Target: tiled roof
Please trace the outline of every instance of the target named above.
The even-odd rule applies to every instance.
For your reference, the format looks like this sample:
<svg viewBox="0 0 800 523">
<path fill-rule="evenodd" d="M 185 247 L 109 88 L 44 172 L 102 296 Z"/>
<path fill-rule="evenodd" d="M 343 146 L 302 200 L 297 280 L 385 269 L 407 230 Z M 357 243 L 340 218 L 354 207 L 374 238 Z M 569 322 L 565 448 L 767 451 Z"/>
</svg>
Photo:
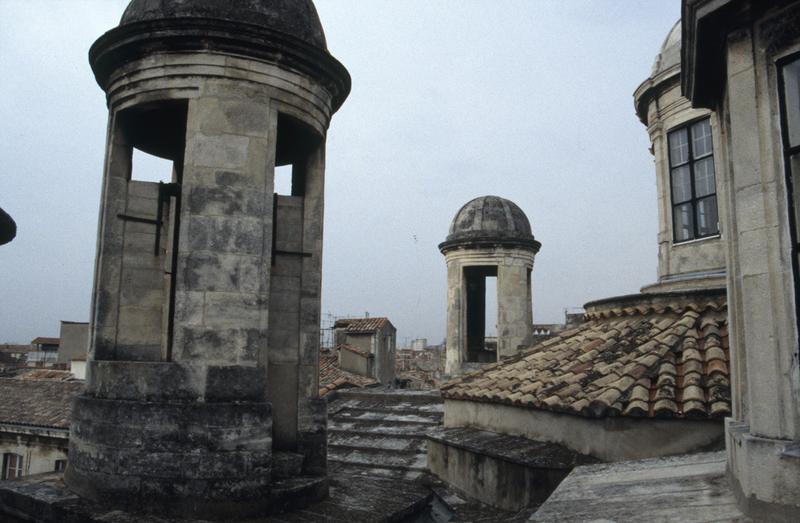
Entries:
<svg viewBox="0 0 800 523">
<path fill-rule="evenodd" d="M 387 324 L 391 326 L 392 325 L 388 318 L 382 317 L 373 317 L 371 318 L 363 318 L 343 319 L 337 320 L 334 326 L 336 328 L 345 327 L 347 333 L 359 334 L 360 333 L 371 333 L 384 328 Z"/>
<path fill-rule="evenodd" d="M 723 293 L 714 292 L 704 295 L 664 295 L 659 299 L 643 295 L 638 301 L 627 296 L 625 303 L 614 303 L 612 299 L 587 305 L 586 322 L 507 359 L 454 379 L 442 387 L 442 395 L 446 398 L 499 403 L 597 417 L 621 415 L 638 417 L 721 418 L 731 414 L 726 298 Z"/>
<path fill-rule="evenodd" d="M 367 358 L 374 357 L 374 355 L 366 351 L 356 347 L 354 347 L 348 344 L 341 344 L 336 347 L 342 350 L 346 350 L 362 356 Z"/>
<path fill-rule="evenodd" d="M 0 378 L 0 423 L 43 427 L 62 428 L 68 428 L 71 416 L 73 399 L 84 390 L 84 384 L 80 382 L 67 382 L 51 380 L 27 380 Z"/>
<path fill-rule="evenodd" d="M 344 370 L 339 367 L 337 353 L 333 351 L 324 350 L 320 352 L 319 391 L 319 396 L 323 397 L 330 392 L 339 388 L 356 387 L 363 387 L 378 383 L 375 379 L 355 374 Z"/>
<path fill-rule="evenodd" d="M 42 344 L 53 345 L 60 345 L 60 338 L 46 337 L 38 337 L 31 341 L 32 345 Z"/>
<path fill-rule="evenodd" d="M 30 345 L 10 344 L 0 344 L 0 352 L 11 353 L 25 353 L 30 352 L 34 350 Z"/>
<path fill-rule="evenodd" d="M 73 378 L 73 374 L 69 371 L 65 370 L 45 369 L 32 369 L 17 376 L 16 379 L 33 380 L 59 380 L 64 381 Z"/>
</svg>

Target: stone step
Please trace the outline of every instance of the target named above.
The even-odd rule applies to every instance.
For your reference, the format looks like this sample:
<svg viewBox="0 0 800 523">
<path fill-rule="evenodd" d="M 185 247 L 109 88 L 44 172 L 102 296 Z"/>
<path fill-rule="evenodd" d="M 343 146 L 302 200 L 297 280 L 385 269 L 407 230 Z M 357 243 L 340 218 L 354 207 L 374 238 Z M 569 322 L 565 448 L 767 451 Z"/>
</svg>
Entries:
<svg viewBox="0 0 800 523">
<path fill-rule="evenodd" d="M 382 478 L 406 481 L 415 481 L 427 474 L 427 472 L 415 470 L 407 470 L 399 468 L 387 468 L 375 466 L 366 466 L 358 464 L 353 464 L 345 462 L 329 462 L 328 469 L 329 473 L 337 476 L 342 475 L 365 477 Z"/>
<path fill-rule="evenodd" d="M 387 435 L 391 435 L 397 437 L 405 436 L 412 437 L 425 437 L 428 433 L 437 429 L 441 425 L 429 423 L 398 422 L 382 421 L 378 420 L 350 419 L 345 418 L 343 419 L 329 419 L 328 426 L 328 431 L 349 431 Z"/>
<path fill-rule="evenodd" d="M 329 431 L 328 436 L 328 444 L 333 446 L 355 448 L 370 448 L 379 449 L 385 451 L 401 451 L 424 452 L 426 448 L 426 439 L 421 437 L 395 437 L 392 435 L 378 435 L 368 432 L 338 431 Z"/>
<path fill-rule="evenodd" d="M 363 389 L 349 389 L 338 391 L 336 398 L 350 400 L 369 400 L 394 403 L 400 403 L 405 402 L 419 404 L 441 404 L 443 401 L 438 391 L 391 391 Z"/>
<path fill-rule="evenodd" d="M 407 470 L 427 471 L 427 453 L 423 452 L 388 452 L 378 449 L 354 448 L 341 448 L 333 446 L 328 446 L 328 462 L 344 462 L 353 465 L 358 465 L 370 467 L 395 468 Z"/>
<path fill-rule="evenodd" d="M 351 409 L 370 410 L 378 412 L 420 413 L 426 413 L 443 414 L 444 410 L 442 403 L 434 404 L 418 404 L 406 402 L 385 402 L 369 400 L 353 400 L 341 400 L 333 402 L 329 405 L 328 412 L 332 414 L 341 410 Z"/>
<path fill-rule="evenodd" d="M 331 417 L 335 420 L 377 421 L 382 422 L 415 423 L 420 424 L 437 425 L 441 425 L 441 415 L 432 413 L 420 413 L 412 411 L 406 412 L 377 412 L 372 410 L 362 409 L 346 409 L 338 412 Z"/>
</svg>

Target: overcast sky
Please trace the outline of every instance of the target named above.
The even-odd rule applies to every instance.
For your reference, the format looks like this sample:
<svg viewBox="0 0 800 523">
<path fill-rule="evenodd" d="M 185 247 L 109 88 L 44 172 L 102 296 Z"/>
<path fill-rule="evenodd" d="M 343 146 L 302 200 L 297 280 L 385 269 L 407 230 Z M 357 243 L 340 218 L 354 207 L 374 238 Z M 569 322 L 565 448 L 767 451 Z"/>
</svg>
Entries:
<svg viewBox="0 0 800 523">
<path fill-rule="evenodd" d="M 388 316 L 397 328 L 399 341 L 422 336 L 438 344 L 446 333 L 446 266 L 437 248 L 459 207 L 476 196 L 491 194 L 511 199 L 525 211 L 542 246 L 534 266 L 534 322 L 561 322 L 565 307 L 581 306 L 585 301 L 634 292 L 655 280 L 657 264 L 657 216 L 654 167 L 646 131 L 634 114 L 632 92 L 648 75 L 662 41 L 680 14 L 679 0 L 315 0 L 332 53 L 348 68 L 353 79 L 353 93 L 333 119 L 328 140 L 323 289 L 324 314 Z M 86 58 L 91 42 L 117 23 L 127 0 L 0 0 L 0 204 L 18 223 L 18 238 L 0 249 L 0 342 L 27 342 L 36 336 L 58 336 L 59 320 L 88 321 L 107 112 L 103 93 L 95 82 Z"/>
</svg>

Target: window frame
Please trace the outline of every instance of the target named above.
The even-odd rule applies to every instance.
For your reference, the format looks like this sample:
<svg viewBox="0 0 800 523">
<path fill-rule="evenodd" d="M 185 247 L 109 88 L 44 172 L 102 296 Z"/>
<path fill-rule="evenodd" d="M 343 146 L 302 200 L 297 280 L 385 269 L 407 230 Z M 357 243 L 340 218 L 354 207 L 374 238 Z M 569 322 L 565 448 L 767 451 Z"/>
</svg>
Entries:
<svg viewBox="0 0 800 523">
<path fill-rule="evenodd" d="M 24 462 L 24 456 L 11 452 L 3 453 L 2 468 L 2 473 L 0 476 L 3 480 L 8 480 L 17 479 L 23 476 L 24 468 L 23 466 Z M 12 455 L 15 459 L 14 475 L 12 478 L 10 474 L 11 468 L 11 461 Z"/>
<path fill-rule="evenodd" d="M 679 124 L 669 129 L 666 134 L 667 177 L 670 200 L 672 240 L 673 245 L 679 245 L 701 240 L 720 237 L 721 233 L 720 228 L 717 182 L 717 165 L 713 134 L 714 128 L 711 121 L 711 116 L 706 115 Z M 698 197 L 696 193 L 695 180 L 695 165 L 701 161 L 710 158 L 713 163 L 714 192 Z M 699 230 L 699 221 L 696 216 L 699 202 L 713 198 L 717 216 L 716 231 L 700 235 Z M 711 134 L 711 151 L 708 155 L 694 159 L 694 152 L 692 127 L 707 120 Z M 691 194 L 690 199 L 676 203 L 674 194 L 673 179 L 673 171 L 687 165 L 689 169 L 689 182 Z M 683 130 L 687 132 L 687 162 L 673 167 L 670 140 L 670 136 Z M 692 219 L 692 237 L 685 239 L 678 239 L 675 217 L 677 208 L 687 204 L 691 205 Z"/>
<path fill-rule="evenodd" d="M 793 181 L 792 162 L 792 157 L 800 154 L 800 143 L 792 147 L 789 132 L 789 123 L 784 72 L 786 66 L 800 61 L 800 52 L 794 52 L 775 61 L 778 93 L 781 143 L 784 174 L 784 181 L 786 192 L 786 202 L 789 232 L 791 240 L 790 254 L 794 287 L 795 317 L 796 333 L 800 338 L 800 259 L 800 237 L 798 237 L 798 225 L 795 210 L 795 190 Z M 796 340 L 797 352 L 800 356 L 800 340 Z"/>
</svg>

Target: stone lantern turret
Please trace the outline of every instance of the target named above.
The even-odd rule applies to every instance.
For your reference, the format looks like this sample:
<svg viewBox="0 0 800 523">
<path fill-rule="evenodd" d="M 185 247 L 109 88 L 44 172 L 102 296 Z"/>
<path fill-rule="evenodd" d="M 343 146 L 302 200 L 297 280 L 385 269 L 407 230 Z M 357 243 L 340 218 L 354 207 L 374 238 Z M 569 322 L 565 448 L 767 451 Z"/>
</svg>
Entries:
<svg viewBox="0 0 800 523">
<path fill-rule="evenodd" d="M 535 256 L 541 245 L 533 236 L 529 221 L 521 209 L 511 201 L 495 196 L 484 196 L 470 201 L 459 210 L 452 222 L 447 239 L 438 246 L 446 260 L 448 271 L 448 314 L 446 358 L 446 374 L 457 374 L 468 364 L 490 362 L 515 353 L 518 349 L 531 341 L 532 331 L 532 270 Z M 486 277 L 497 277 L 497 346 L 495 351 L 486 346 L 485 337 Z"/>
<path fill-rule="evenodd" d="M 330 119 L 349 94 L 350 78 L 345 68 L 328 53 L 322 27 L 312 1 L 132 0 L 118 26 L 99 38 L 89 51 L 92 69 L 107 98 L 109 121 L 90 332 L 87 391 L 76 401 L 65 480 L 69 488 L 87 498 L 135 509 L 145 508 L 184 517 L 225 518 L 265 512 L 274 503 L 288 504 L 281 496 L 296 493 L 292 506 L 326 495 L 326 405 L 318 397 L 318 360 L 325 142 Z M 143 181 L 131 164 L 134 149 L 172 161 L 172 178 L 161 183 Z M 274 194 L 276 166 L 291 166 L 291 194 Z"/>
</svg>

